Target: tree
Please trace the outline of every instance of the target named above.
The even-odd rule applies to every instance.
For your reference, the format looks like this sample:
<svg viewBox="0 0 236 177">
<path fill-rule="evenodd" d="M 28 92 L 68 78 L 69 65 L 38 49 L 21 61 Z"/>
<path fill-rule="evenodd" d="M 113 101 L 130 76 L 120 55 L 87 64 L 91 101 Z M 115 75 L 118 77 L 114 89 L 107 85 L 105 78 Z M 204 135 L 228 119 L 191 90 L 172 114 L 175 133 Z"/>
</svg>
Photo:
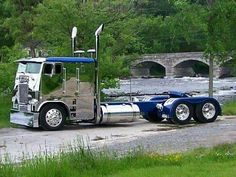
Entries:
<svg viewBox="0 0 236 177">
<path fill-rule="evenodd" d="M 204 50 L 204 46 L 206 39 L 206 32 L 207 25 L 206 27 L 204 16 L 205 18 L 206 11 L 202 5 L 196 4 L 191 4 L 187 1 L 173 1 L 172 7 L 176 10 L 176 13 L 170 16 L 166 16 L 164 19 L 161 15 L 157 16 L 143 15 L 142 20 L 138 23 L 139 35 L 143 39 L 143 43 L 146 49 L 145 53 L 175 52 L 179 52 L 200 51 Z"/>
<path fill-rule="evenodd" d="M 206 49 L 205 51 L 208 56 L 210 64 L 209 71 L 209 96 L 213 96 L 213 60 L 219 61 L 223 61 L 229 57 L 230 56 L 234 56 L 235 54 L 236 46 L 235 41 L 236 29 L 235 31 L 236 25 L 235 23 L 236 19 L 236 2 L 233 0 L 219 1 L 221 0 L 207 0 L 208 6 L 208 17 L 207 21 L 208 29 L 208 39 L 206 45 Z"/>
<path fill-rule="evenodd" d="M 2 0 L 0 0 L 0 35 L 0 62 L 6 62 L 7 60 L 6 56 L 10 49 L 8 49 L 14 45 L 14 42 L 10 35 L 8 35 L 8 31 L 9 32 L 7 28 L 5 28 L 3 24 L 6 18 L 10 16 L 9 11 L 7 11 L 4 5 L 4 1 Z"/>
<path fill-rule="evenodd" d="M 33 30 L 34 26 L 33 24 L 33 20 L 35 13 L 34 8 L 42 1 L 40 0 L 36 0 L 32 1 L 28 0 L 5 0 L 5 5 L 6 9 L 10 12 L 10 16 L 9 17 L 5 19 L 4 25 L 9 31 L 11 36 L 14 40 L 15 44 L 16 43 L 22 44 L 26 49 L 28 47 L 30 50 L 32 58 L 36 55 L 35 52 L 36 47 L 39 45 L 39 42 L 33 38 Z"/>
<path fill-rule="evenodd" d="M 33 31 L 34 33 L 34 37 L 40 42 L 43 49 L 47 51 L 51 51 L 50 55 L 59 56 L 71 56 L 70 42 L 71 31 L 74 25 L 78 28 L 77 43 L 76 47 L 79 49 L 87 50 L 95 47 L 95 41 L 94 32 L 101 23 L 105 23 L 105 31 L 101 37 L 101 64 L 103 73 L 108 73 L 113 67 L 114 71 L 110 72 L 106 76 L 102 74 L 103 79 L 107 80 L 121 76 L 121 73 L 127 73 L 126 66 L 122 65 L 123 61 L 122 55 L 139 51 L 140 47 L 135 35 L 133 35 L 133 18 L 131 21 L 129 14 L 129 8 L 121 8 L 121 4 L 120 1 L 104 1 L 95 3 L 92 1 L 85 2 L 73 0 L 45 0 L 38 5 L 36 11 L 37 15 L 34 19 L 35 26 Z"/>
<path fill-rule="evenodd" d="M 235 42 L 236 38 L 236 2 L 233 0 L 227 0 L 223 1 L 215 0 L 217 1 L 209 0 L 208 1 L 208 3 L 211 4 L 211 8 L 209 9 L 208 28 L 209 28 L 207 52 L 211 54 L 215 57 L 222 60 L 226 59 L 221 57 L 226 55 L 224 54 L 229 54 L 230 56 L 235 55 L 236 46 Z"/>
<path fill-rule="evenodd" d="M 174 5 L 174 1 L 172 0 L 150 0 L 138 1 L 139 0 L 135 1 L 135 9 L 139 12 L 137 13 L 149 15 L 157 17 L 158 16 L 162 16 L 164 19 L 167 15 L 168 16 L 174 15 L 177 11 L 177 10 Z"/>
<path fill-rule="evenodd" d="M 80 4 L 73 0 L 59 0 L 55 1 L 51 0 L 45 0 L 37 6 L 36 11 L 37 15 L 34 19 L 33 23 L 35 27 L 33 33 L 34 31 L 34 36 L 40 43 L 42 48 L 51 55 L 61 56 L 70 55 L 70 34 L 73 26 L 77 26 L 78 30 L 79 36 L 83 36 L 85 32 L 81 30 L 86 25 L 86 15 L 82 19 L 81 16 L 83 13 L 82 8 L 80 12 L 77 8 Z"/>
</svg>

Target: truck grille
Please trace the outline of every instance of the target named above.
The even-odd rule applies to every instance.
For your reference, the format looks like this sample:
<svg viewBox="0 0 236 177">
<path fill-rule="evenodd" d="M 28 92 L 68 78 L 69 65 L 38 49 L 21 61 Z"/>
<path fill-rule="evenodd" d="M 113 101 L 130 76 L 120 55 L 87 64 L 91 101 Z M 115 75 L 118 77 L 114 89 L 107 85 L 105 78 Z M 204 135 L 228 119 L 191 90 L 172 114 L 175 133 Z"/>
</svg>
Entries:
<svg viewBox="0 0 236 177">
<path fill-rule="evenodd" d="M 23 112 L 27 112 L 27 105 L 20 105 L 19 107 L 19 111 Z"/>
<path fill-rule="evenodd" d="M 19 83 L 18 87 L 19 91 L 19 103 L 22 104 L 27 104 L 28 102 L 28 84 L 26 83 Z"/>
</svg>

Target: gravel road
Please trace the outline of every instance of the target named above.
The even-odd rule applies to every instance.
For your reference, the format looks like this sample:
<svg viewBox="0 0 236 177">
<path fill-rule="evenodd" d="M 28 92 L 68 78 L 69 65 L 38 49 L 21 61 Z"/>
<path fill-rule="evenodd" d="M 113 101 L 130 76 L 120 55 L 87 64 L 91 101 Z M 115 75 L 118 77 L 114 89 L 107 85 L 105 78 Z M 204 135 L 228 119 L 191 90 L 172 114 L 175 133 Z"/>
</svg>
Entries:
<svg viewBox="0 0 236 177">
<path fill-rule="evenodd" d="M 236 143 L 236 116 L 234 117 L 220 117 L 216 122 L 207 124 L 191 124 L 183 126 L 178 126 L 170 124 L 166 122 L 154 124 L 141 119 L 136 122 L 123 124 L 105 125 L 100 125 L 100 126 L 89 124 L 71 125 L 66 127 L 60 131 L 44 131 L 37 129 L 30 129 L 22 127 L 16 128 L 8 128 L 0 129 L 0 162 L 7 158 L 16 162 L 21 161 L 22 158 L 30 158 L 33 156 L 41 154 L 48 154 L 60 152 L 61 150 L 66 151 L 72 147 L 76 147 L 82 143 L 86 146 L 88 146 L 93 149 L 106 149 L 122 153 L 141 147 L 147 151 L 155 151 L 161 153 L 166 153 L 181 152 L 200 147 L 211 147 L 219 144 L 230 143 Z"/>
</svg>

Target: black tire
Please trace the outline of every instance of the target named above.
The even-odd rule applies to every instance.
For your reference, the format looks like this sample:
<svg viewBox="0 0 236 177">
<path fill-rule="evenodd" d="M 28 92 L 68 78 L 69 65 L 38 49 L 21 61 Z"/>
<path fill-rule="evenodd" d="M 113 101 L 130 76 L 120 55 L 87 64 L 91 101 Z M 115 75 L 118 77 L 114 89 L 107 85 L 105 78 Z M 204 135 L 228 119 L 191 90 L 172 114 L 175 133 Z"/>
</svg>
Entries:
<svg viewBox="0 0 236 177">
<path fill-rule="evenodd" d="M 201 120 L 200 121 L 196 115 L 196 106 L 193 113 L 193 120 L 198 123 L 203 123 Z"/>
<path fill-rule="evenodd" d="M 202 123 L 207 123 L 214 122 L 216 119 L 219 113 L 217 110 L 217 104 L 213 101 L 207 100 L 209 101 L 206 101 L 196 106 L 196 112 L 195 110 L 196 118 L 197 120 Z M 207 116 L 207 112 L 210 113 L 210 111 L 212 111 L 211 114 L 208 114 Z M 209 111 L 205 111 L 205 112 L 204 114 L 204 109 Z M 207 110 L 206 108 L 207 106 Z"/>
<path fill-rule="evenodd" d="M 174 110 L 174 114 L 173 119 L 172 119 L 175 124 L 179 124 L 181 125 L 188 124 L 190 121 L 193 113 L 193 109 L 192 105 L 186 102 L 181 102 L 176 105 L 175 104 Z M 182 115 L 184 116 L 181 118 L 181 108 L 183 108 L 183 112 L 184 111 Z M 177 111 L 179 111 L 180 112 L 178 115 Z"/>
<path fill-rule="evenodd" d="M 156 112 L 150 112 L 149 111 L 148 116 L 145 117 L 147 121 L 148 120 L 150 122 L 154 123 L 158 123 L 163 121 L 164 119 L 164 118 L 159 117 Z"/>
<path fill-rule="evenodd" d="M 205 123 L 200 120 L 198 118 L 195 114 L 193 117 L 193 120 L 197 122 L 198 123 Z"/>
<path fill-rule="evenodd" d="M 171 124 L 175 124 L 174 120 L 171 118 L 167 118 L 166 121 Z"/>
<path fill-rule="evenodd" d="M 41 127 L 45 130 L 51 130 L 49 131 L 56 130 L 62 129 L 65 123 L 66 119 L 66 113 L 65 109 L 61 106 L 57 104 L 48 104 L 41 109 L 39 117 L 40 123 L 40 127 Z M 52 114 L 59 114 L 58 117 L 59 115 L 58 121 L 57 119 L 54 125 L 52 119 L 51 120 L 49 116 L 53 117 L 55 115 L 50 115 Z M 54 120 L 55 122 L 55 119 Z"/>
</svg>

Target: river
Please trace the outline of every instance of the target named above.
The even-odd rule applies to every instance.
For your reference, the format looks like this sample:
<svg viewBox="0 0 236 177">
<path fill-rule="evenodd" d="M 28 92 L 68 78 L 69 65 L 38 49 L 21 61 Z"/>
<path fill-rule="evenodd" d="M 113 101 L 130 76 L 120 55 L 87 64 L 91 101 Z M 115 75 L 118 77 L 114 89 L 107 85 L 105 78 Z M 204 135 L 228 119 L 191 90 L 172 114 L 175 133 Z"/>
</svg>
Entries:
<svg viewBox="0 0 236 177">
<path fill-rule="evenodd" d="M 200 77 L 185 77 L 181 78 L 147 78 L 149 79 L 141 78 L 132 78 L 131 81 L 131 87 L 130 84 L 130 80 L 120 80 L 120 87 L 115 89 L 104 89 L 105 94 L 118 93 L 130 93 L 130 88 L 132 93 L 152 94 L 156 93 L 160 93 L 168 91 L 192 92 L 196 92 L 197 93 L 193 96 L 207 96 L 208 94 L 208 78 Z M 214 80 L 214 97 L 220 101 L 222 103 L 223 103 L 229 100 L 236 99 L 236 77 L 231 77 L 233 78 L 215 79 Z"/>
</svg>

